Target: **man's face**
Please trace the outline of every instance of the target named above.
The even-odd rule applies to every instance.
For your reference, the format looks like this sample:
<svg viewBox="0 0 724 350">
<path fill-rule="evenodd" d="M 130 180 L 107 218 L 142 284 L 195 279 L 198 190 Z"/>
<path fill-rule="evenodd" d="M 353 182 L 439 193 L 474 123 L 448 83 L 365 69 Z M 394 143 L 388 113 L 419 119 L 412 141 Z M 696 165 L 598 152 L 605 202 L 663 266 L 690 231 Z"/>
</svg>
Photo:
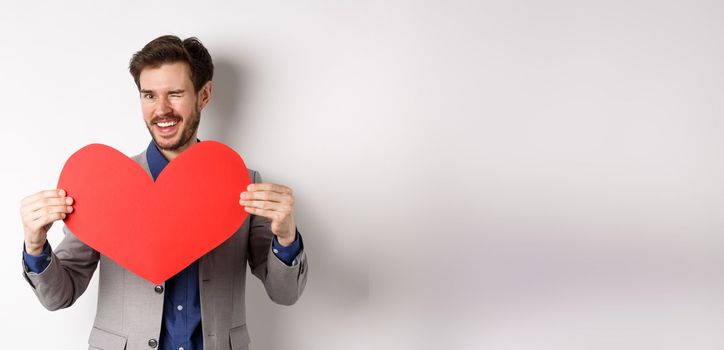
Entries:
<svg viewBox="0 0 724 350">
<path fill-rule="evenodd" d="M 196 94 L 190 76 L 190 72 L 187 64 L 182 62 L 162 64 L 160 67 L 143 69 L 139 77 L 141 103 L 144 121 L 153 139 L 160 149 L 170 151 L 184 150 L 196 138 L 196 134 L 200 120 L 200 113 L 208 100 L 205 96 L 207 85 L 200 90 L 200 94 Z M 203 94 L 205 98 L 198 98 Z"/>
</svg>

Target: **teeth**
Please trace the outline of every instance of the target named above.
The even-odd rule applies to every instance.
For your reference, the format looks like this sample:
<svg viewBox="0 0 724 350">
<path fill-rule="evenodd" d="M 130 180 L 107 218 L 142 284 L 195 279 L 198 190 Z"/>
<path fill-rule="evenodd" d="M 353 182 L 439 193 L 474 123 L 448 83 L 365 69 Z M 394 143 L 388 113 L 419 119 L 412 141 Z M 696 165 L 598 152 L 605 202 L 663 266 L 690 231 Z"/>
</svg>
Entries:
<svg viewBox="0 0 724 350">
<path fill-rule="evenodd" d="M 163 128 L 172 126 L 176 124 L 178 122 L 174 121 L 169 121 L 167 122 L 161 122 L 157 123 L 158 126 Z"/>
</svg>

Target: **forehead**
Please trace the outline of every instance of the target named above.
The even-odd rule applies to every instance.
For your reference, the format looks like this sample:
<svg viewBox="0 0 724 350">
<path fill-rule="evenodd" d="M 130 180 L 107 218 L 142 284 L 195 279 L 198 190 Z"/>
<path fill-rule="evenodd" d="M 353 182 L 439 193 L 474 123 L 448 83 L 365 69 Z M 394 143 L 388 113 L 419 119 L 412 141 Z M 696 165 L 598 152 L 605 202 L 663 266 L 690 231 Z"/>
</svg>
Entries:
<svg viewBox="0 0 724 350">
<path fill-rule="evenodd" d="M 166 63 L 156 67 L 147 67 L 142 70 L 139 77 L 139 81 L 141 89 L 155 90 L 172 89 L 178 89 L 190 86 L 192 85 L 189 66 L 184 62 L 175 62 L 173 63 Z"/>
</svg>

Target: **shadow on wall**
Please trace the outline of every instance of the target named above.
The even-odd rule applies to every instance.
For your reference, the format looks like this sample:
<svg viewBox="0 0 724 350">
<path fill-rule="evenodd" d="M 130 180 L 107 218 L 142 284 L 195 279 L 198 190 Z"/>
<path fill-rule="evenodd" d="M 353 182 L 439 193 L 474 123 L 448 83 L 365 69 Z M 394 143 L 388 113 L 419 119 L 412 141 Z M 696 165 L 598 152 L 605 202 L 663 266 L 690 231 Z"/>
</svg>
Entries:
<svg viewBox="0 0 724 350">
<path fill-rule="evenodd" d="M 247 92 L 246 85 L 249 81 L 248 76 L 243 68 L 229 59 L 223 57 L 215 59 L 214 70 L 212 99 L 206 110 L 202 115 L 201 130 L 212 139 L 222 142 L 228 145 L 235 145 L 235 136 L 232 131 L 237 129 L 233 126 L 240 121 L 241 106 L 246 102 Z"/>
</svg>

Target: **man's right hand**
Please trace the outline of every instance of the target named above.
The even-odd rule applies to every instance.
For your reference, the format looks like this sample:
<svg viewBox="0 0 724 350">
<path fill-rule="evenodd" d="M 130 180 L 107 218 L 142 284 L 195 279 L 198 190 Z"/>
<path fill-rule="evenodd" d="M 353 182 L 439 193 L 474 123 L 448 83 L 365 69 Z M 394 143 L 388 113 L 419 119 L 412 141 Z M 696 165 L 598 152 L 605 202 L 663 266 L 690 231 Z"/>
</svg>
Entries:
<svg viewBox="0 0 724 350">
<path fill-rule="evenodd" d="M 47 232 L 55 221 L 62 220 L 73 211 L 73 198 L 67 197 L 65 191 L 60 189 L 42 191 L 24 198 L 21 202 L 20 214 L 22 218 L 25 235 L 25 247 L 28 254 L 35 256 L 39 256 L 42 252 L 47 239 Z"/>
</svg>

